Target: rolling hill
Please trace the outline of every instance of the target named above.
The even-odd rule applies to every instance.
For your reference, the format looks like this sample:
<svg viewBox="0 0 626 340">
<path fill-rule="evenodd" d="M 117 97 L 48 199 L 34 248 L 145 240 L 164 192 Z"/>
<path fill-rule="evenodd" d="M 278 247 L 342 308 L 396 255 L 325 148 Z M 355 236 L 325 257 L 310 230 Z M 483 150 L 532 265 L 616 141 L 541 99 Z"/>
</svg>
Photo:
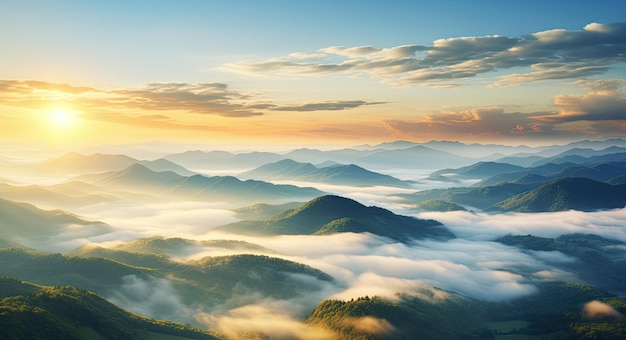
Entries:
<svg viewBox="0 0 626 340">
<path fill-rule="evenodd" d="M 69 286 L 53 287 L 35 285 L 12 278 L 0 277 L 0 289 L 2 296 L 0 302 L 0 338 L 9 339 L 136 339 L 156 338 L 166 340 L 201 339 L 220 339 L 221 337 L 208 331 L 169 321 L 159 321 L 128 312 L 112 304 L 96 294 Z"/>
<path fill-rule="evenodd" d="M 26 203 L 21 203 L 0 199 L 0 229 L 2 232 L 2 237 L 7 240 L 29 246 L 38 243 L 55 240 L 82 238 L 99 235 L 110 232 L 111 228 L 102 222 L 85 220 L 71 213 L 60 210 L 42 210 L 33 205 Z"/>
<path fill-rule="evenodd" d="M 404 242 L 414 239 L 432 238 L 437 239 L 447 239 L 454 238 L 453 234 L 438 222 L 431 220 L 422 220 L 412 217 L 397 215 L 385 209 L 377 207 L 367 207 L 351 199 L 331 195 L 327 195 L 312 200 L 295 209 L 285 211 L 265 220 L 259 221 L 242 221 L 215 228 L 219 231 L 246 234 L 277 235 L 285 234 L 292 235 L 316 235 L 346 232 L 353 232 L 358 233 L 367 232 Z"/>
<path fill-rule="evenodd" d="M 621 208 L 626 206 L 626 184 L 618 185 L 612 185 L 595 181 L 587 178 L 563 178 L 548 183 L 528 192 L 516 195 L 505 200 L 493 206 L 489 210 L 496 211 L 539 212 L 562 211 L 571 209 L 576 210 L 588 211 L 600 209 L 606 209 Z"/>
<path fill-rule="evenodd" d="M 274 163 L 270 163 L 249 171 L 239 174 L 237 177 L 245 179 L 256 179 L 272 181 L 278 180 L 312 182 L 316 182 L 339 185 L 356 186 L 386 186 L 406 188 L 411 186 L 409 182 L 400 180 L 394 177 L 370 171 L 353 164 L 346 165 L 340 164 L 331 165 L 326 167 L 319 168 L 310 163 L 302 163 L 294 161 L 290 159 L 286 159 Z"/>
</svg>

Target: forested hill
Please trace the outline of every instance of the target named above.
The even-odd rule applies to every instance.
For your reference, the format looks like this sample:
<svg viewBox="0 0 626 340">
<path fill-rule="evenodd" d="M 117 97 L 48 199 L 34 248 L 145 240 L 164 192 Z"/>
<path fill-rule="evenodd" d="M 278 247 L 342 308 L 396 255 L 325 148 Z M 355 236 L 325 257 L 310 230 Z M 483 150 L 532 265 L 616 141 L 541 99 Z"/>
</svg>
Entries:
<svg viewBox="0 0 626 340">
<path fill-rule="evenodd" d="M 196 328 L 173 322 L 152 320 L 126 311 L 117 307 L 94 293 L 68 286 L 58 287 L 37 286 L 8 277 L 0 277 L 0 338 L 5 339 L 115 339 L 220 339 L 221 337 Z"/>
<path fill-rule="evenodd" d="M 351 199 L 332 195 L 325 195 L 312 200 L 295 209 L 285 211 L 265 220 L 259 221 L 242 221 L 223 226 L 216 229 L 222 231 L 247 234 L 266 234 L 273 235 L 286 234 L 317 235 L 347 232 L 353 232 L 358 233 L 367 232 L 404 242 L 414 239 L 432 238 L 437 239 L 447 239 L 454 238 L 454 234 L 437 221 L 419 219 L 407 216 L 397 215 L 388 210 L 374 206 L 368 207 Z"/>
</svg>

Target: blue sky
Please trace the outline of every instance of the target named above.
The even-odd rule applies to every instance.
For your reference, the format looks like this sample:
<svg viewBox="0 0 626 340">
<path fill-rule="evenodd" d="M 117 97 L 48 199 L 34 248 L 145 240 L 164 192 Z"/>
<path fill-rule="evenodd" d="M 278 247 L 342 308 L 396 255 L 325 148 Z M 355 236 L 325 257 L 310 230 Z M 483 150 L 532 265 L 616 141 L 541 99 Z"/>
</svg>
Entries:
<svg viewBox="0 0 626 340">
<path fill-rule="evenodd" d="M 291 140 L 305 143 L 322 139 L 344 144 L 405 139 L 450 139 L 468 141 L 501 141 L 515 144 L 530 140 L 564 141 L 583 138 L 604 138 L 624 134 L 624 122 L 614 108 L 623 104 L 624 52 L 623 23 L 626 3 L 622 1 L 298 1 L 13 1 L 0 4 L 0 42 L 5 48 L 0 58 L 0 77 L 7 84 L 0 116 L 15 122 L 13 115 L 28 115 L 40 120 L 48 111 L 71 110 L 77 128 L 63 130 L 66 143 L 107 141 L 108 136 L 86 133 L 89 129 L 125 131 L 120 137 L 126 141 L 145 139 L 176 139 L 186 130 L 185 139 L 200 141 L 213 139 L 240 140 L 245 135 L 251 142 Z M 501 54 L 520 48 L 516 61 Z M 65 91 L 58 84 L 91 91 Z M 142 103 L 136 106 L 120 105 L 120 101 Z M 49 93 L 42 100 L 42 86 Z M 548 41 L 554 36 L 563 42 Z"/>
</svg>

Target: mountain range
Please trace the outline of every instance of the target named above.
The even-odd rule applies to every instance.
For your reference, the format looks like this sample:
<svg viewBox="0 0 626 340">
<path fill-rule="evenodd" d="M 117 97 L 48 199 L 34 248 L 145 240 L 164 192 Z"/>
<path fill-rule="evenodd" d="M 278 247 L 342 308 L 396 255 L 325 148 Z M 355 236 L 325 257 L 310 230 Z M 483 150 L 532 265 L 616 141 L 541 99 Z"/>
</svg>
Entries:
<svg viewBox="0 0 626 340">
<path fill-rule="evenodd" d="M 295 209 L 287 210 L 262 221 L 242 221 L 215 228 L 215 230 L 233 233 L 261 235 L 320 235 L 347 232 L 361 233 L 367 232 L 402 242 L 408 242 L 414 239 L 430 238 L 444 240 L 454 238 L 454 234 L 438 222 L 431 220 L 423 220 L 412 217 L 397 215 L 385 209 L 373 206 L 367 207 L 351 199 L 332 195 L 325 195 L 312 200 Z"/>
<path fill-rule="evenodd" d="M 231 176 L 215 176 L 209 177 L 202 175 L 182 176 L 170 171 L 160 172 L 153 171 L 142 165 L 135 163 L 124 170 L 79 176 L 72 179 L 77 181 L 86 182 L 108 190 L 134 191 L 141 192 L 166 200 L 177 200 L 181 199 L 208 201 L 232 201 L 241 202 L 270 201 L 294 199 L 309 199 L 324 193 L 312 187 L 303 188 L 291 185 L 277 185 L 265 182 L 251 180 L 243 181 Z"/>
<path fill-rule="evenodd" d="M 46 173 L 76 175 L 80 174 L 122 170 L 134 164 L 140 164 L 156 172 L 171 171 L 183 176 L 189 176 L 197 174 L 185 168 L 166 159 L 148 160 L 138 160 L 125 155 L 101 154 L 99 153 L 87 155 L 72 152 L 60 157 L 51 159 L 35 165 L 30 168 L 37 172 L 42 173 Z"/>
<path fill-rule="evenodd" d="M 313 182 L 340 185 L 355 186 L 385 186 L 406 188 L 410 186 L 411 182 L 407 181 L 403 181 L 394 177 L 370 171 L 353 164 L 346 165 L 340 164 L 336 164 L 319 168 L 310 163 L 302 163 L 294 161 L 290 159 L 285 159 L 274 163 L 269 163 L 255 169 L 241 173 L 237 177 L 244 179 L 256 179 L 270 181 L 292 181 Z"/>
</svg>

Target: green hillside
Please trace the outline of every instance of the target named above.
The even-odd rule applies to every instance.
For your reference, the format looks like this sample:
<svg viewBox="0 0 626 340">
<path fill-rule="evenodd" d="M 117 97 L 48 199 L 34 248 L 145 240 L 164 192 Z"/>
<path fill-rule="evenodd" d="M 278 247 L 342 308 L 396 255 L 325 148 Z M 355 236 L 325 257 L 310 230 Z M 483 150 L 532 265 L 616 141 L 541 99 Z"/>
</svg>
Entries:
<svg viewBox="0 0 626 340">
<path fill-rule="evenodd" d="M 607 209 L 620 208 L 626 206 L 626 184 L 614 186 L 606 183 L 599 182 L 586 178 L 565 178 L 553 181 L 528 192 L 516 195 L 494 205 L 490 210 L 526 212 L 540 212 L 563 211 L 572 209 L 576 210 L 589 211 L 599 209 Z"/>
<path fill-rule="evenodd" d="M 307 319 L 308 324 L 332 330 L 340 339 L 364 340 L 375 339 L 473 340 L 496 339 L 623 339 L 626 334 L 626 322 L 621 317 L 587 317 L 583 311 L 582 306 L 591 301 L 599 301 L 612 307 L 623 314 L 626 310 L 626 301 L 588 285 L 554 281 L 537 283 L 538 292 L 529 296 L 505 302 L 489 302 L 477 300 L 439 291 L 437 299 L 432 293 L 418 296 L 402 295 L 393 300 L 388 300 L 377 297 L 363 297 L 349 301 L 327 300 L 320 303 Z"/>
<path fill-rule="evenodd" d="M 242 221 L 216 228 L 216 230 L 236 233 L 251 234 L 280 235 L 302 235 L 323 234 L 341 232 L 368 232 L 405 242 L 414 239 L 428 238 L 443 239 L 454 238 L 453 234 L 438 222 L 431 220 L 422 220 L 412 217 L 397 215 L 385 209 L 373 206 L 367 207 L 351 199 L 330 195 L 316 198 L 295 209 L 285 211 L 265 220 L 259 221 Z"/>
<path fill-rule="evenodd" d="M 37 286 L 11 278 L 0 277 L 0 290 L 2 297 L 0 304 L 0 338 L 5 339 L 142 339 L 159 337 L 161 339 L 220 339 L 217 335 L 185 325 L 172 322 L 149 319 L 123 310 L 108 302 L 94 293 L 68 286 L 58 287 Z"/>
<path fill-rule="evenodd" d="M 467 210 L 460 205 L 441 200 L 427 200 L 419 203 L 415 205 L 416 209 L 427 211 L 441 211 L 439 212 L 448 211 L 463 211 Z"/>
</svg>

